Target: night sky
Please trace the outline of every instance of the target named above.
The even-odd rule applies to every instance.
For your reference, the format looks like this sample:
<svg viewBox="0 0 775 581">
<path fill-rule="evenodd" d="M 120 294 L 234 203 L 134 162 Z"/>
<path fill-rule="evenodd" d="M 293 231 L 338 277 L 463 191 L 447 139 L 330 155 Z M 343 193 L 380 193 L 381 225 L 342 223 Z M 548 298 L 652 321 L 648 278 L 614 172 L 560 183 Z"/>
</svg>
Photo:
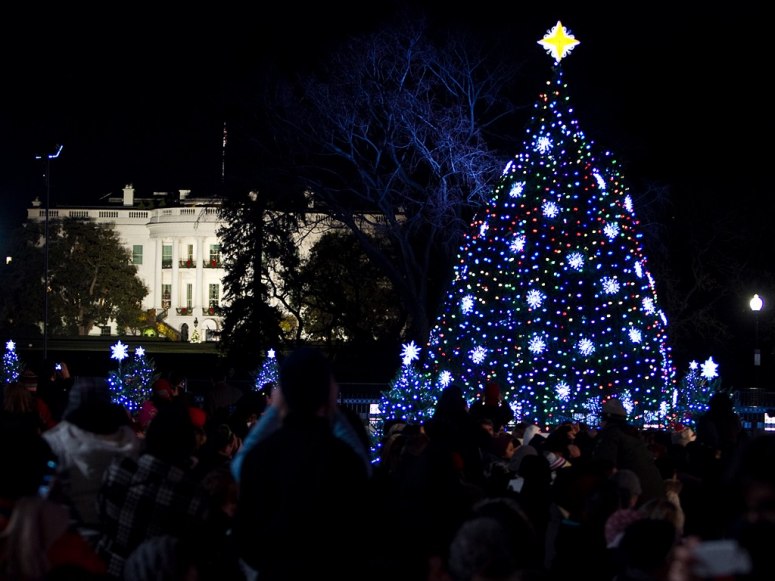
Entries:
<svg viewBox="0 0 775 581">
<path fill-rule="evenodd" d="M 92 203 L 130 183 L 154 191 L 208 187 L 220 184 L 223 122 L 230 105 L 253 80 L 263 63 L 274 62 L 290 69 L 307 66 L 351 32 L 367 31 L 393 10 L 393 2 L 367 3 L 353 12 L 350 3 L 331 2 L 309 6 L 282 2 L 270 10 L 250 5 L 233 9 L 203 5 L 200 12 L 177 13 L 132 7 L 131 12 L 73 12 L 72 6 L 33 7 L 13 20 L 5 19 L 0 41 L 3 80 L 0 101 L 0 195 L 6 205 L 0 224 L 0 247 L 4 249 L 9 231 L 24 219 L 25 209 L 36 195 L 44 196 L 43 166 L 35 158 L 63 145 L 61 157 L 51 164 L 51 204 Z M 616 154 L 633 189 L 655 184 L 668 188 L 675 213 L 665 226 L 674 230 L 724 219 L 729 212 L 750 215 L 750 250 L 766 269 L 771 262 L 767 235 L 773 202 L 769 187 L 773 152 L 768 140 L 772 130 L 768 29 L 762 4 L 741 1 L 713 8 L 707 3 L 695 14 L 674 2 L 620 3 L 613 11 L 583 10 L 576 1 L 569 10 L 556 3 L 536 7 L 526 3 L 483 0 L 451 11 L 434 2 L 424 2 L 436 26 L 465 24 L 478 33 L 504 36 L 516 66 L 524 69 L 524 86 L 517 97 L 526 107 L 525 116 L 549 77 L 552 60 L 536 42 L 560 19 L 580 43 L 563 62 L 580 125 L 590 139 Z M 514 155 L 523 137 L 518 121 L 515 125 Z M 739 315 L 744 316 L 747 300 L 741 303 Z"/>
</svg>

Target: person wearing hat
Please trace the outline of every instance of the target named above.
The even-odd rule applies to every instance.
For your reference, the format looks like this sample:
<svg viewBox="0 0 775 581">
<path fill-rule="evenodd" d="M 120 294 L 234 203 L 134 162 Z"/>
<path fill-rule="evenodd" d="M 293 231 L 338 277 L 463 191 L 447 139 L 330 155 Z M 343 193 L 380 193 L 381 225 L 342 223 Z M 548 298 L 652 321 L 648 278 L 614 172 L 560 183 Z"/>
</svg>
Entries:
<svg viewBox="0 0 775 581">
<path fill-rule="evenodd" d="M 71 390 L 63 419 L 53 428 L 43 433 L 43 438 L 47 441 L 58 460 L 57 473 L 60 484 L 61 500 L 70 508 L 72 517 L 83 535 L 96 535 L 100 525 L 97 500 L 103 477 L 114 458 L 130 457 L 136 460 L 141 450 L 141 442 L 131 425 L 129 413 L 122 405 L 112 403 L 106 379 L 94 377 L 79 377 Z"/>
<path fill-rule="evenodd" d="M 595 444 L 591 452 L 592 458 L 611 462 L 618 469 L 632 470 L 639 478 L 642 491 L 638 502 L 646 502 L 654 498 L 664 498 L 666 494 L 664 480 L 641 432 L 627 421 L 627 412 L 621 400 L 612 396 L 603 403 L 601 418 L 601 427 L 595 440 Z"/>
<path fill-rule="evenodd" d="M 498 383 L 491 381 L 485 385 L 481 398 L 474 402 L 469 409 L 469 413 L 478 423 L 484 419 L 488 419 L 492 421 L 494 435 L 497 434 L 503 429 L 514 419 L 515 415 L 513 411 L 509 405 L 503 401 L 501 389 Z"/>
</svg>

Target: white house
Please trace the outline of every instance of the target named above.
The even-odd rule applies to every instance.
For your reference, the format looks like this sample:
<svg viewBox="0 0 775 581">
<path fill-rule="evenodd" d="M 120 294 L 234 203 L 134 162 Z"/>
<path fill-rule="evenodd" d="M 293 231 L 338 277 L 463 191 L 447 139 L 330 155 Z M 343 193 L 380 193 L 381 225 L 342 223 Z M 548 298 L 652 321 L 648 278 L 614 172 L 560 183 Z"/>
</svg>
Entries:
<svg viewBox="0 0 775 581">
<path fill-rule="evenodd" d="M 170 192 L 154 193 L 152 198 L 136 198 L 133 185 L 126 185 L 122 197 L 108 197 L 105 206 L 61 206 L 49 209 L 49 218 L 53 220 L 68 218 L 88 218 L 113 225 L 117 235 L 131 253 L 139 277 L 150 290 L 141 307 L 156 320 L 144 331 L 165 336 L 175 341 L 215 341 L 222 325 L 221 308 L 224 304 L 222 280 L 225 273 L 221 259 L 221 246 L 217 231 L 223 223 L 220 216 L 221 198 L 191 198 L 189 189 L 177 192 L 171 205 L 159 204 L 163 200 L 169 201 Z M 307 205 L 302 221 L 293 234 L 301 256 L 306 257 L 324 234 L 333 230 L 347 231 L 344 225 L 315 209 L 312 197 L 307 195 Z M 373 214 L 363 214 L 356 217 L 360 228 L 378 235 L 385 225 L 384 217 Z M 37 198 L 28 210 L 27 221 L 45 221 L 46 210 Z M 92 329 L 91 335 L 114 335 L 117 331 L 114 324 Z M 248 195 L 254 200 L 256 194 L 252 192 Z M 283 309 L 276 299 L 273 303 Z M 271 221 L 271 214 L 264 218 Z"/>
<path fill-rule="evenodd" d="M 49 219 L 60 219 L 68 217 L 93 219 L 98 223 L 109 223 L 114 225 L 116 233 L 130 251 L 139 276 L 150 290 L 143 302 L 143 309 L 156 315 L 156 332 L 172 339 L 186 341 L 215 340 L 213 332 L 221 328 L 220 310 L 223 295 L 222 280 L 224 273 L 221 261 L 220 242 L 216 232 L 221 223 L 219 216 L 220 199 L 211 198 L 191 198 L 187 190 L 179 191 L 179 205 L 158 207 L 159 196 L 169 196 L 165 193 L 156 193 L 149 199 L 135 198 L 135 189 L 130 184 L 123 189 L 123 197 L 110 197 L 105 206 L 83 206 L 50 208 Z M 26 217 L 31 221 L 45 221 L 46 210 L 36 198 Z M 92 329 L 92 334 L 116 334 L 114 326 Z"/>
</svg>

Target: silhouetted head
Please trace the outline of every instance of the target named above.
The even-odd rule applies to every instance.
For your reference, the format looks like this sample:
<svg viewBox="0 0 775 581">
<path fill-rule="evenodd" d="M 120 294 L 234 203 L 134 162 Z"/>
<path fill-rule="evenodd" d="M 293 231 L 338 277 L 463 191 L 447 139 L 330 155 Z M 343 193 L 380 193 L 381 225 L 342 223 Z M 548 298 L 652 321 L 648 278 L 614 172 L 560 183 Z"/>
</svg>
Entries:
<svg viewBox="0 0 775 581">
<path fill-rule="evenodd" d="M 331 364 L 325 355 L 317 349 L 307 347 L 303 347 L 294 351 L 284 360 L 280 369 L 280 387 L 284 401 L 291 412 L 307 415 L 315 415 L 322 407 L 330 402 L 333 377 Z"/>
<path fill-rule="evenodd" d="M 190 458 L 196 447 L 196 435 L 195 426 L 192 420 L 188 405 L 184 400 L 174 399 L 168 405 L 162 406 L 150 422 L 145 436 L 146 452 L 160 459 L 175 465 L 185 464 Z"/>
</svg>

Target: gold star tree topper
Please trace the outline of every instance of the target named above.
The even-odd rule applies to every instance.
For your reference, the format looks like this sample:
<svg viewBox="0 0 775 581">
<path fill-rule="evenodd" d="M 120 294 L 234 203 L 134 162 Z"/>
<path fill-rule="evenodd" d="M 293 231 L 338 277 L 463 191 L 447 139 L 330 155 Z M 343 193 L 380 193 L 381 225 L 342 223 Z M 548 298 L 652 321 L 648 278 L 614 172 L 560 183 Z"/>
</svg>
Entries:
<svg viewBox="0 0 775 581">
<path fill-rule="evenodd" d="M 538 43 L 544 47 L 551 56 L 553 56 L 557 64 L 563 58 L 568 55 L 573 48 L 580 43 L 572 34 L 569 34 L 568 30 L 558 21 L 556 25 L 551 29 L 547 33 Z"/>
</svg>

